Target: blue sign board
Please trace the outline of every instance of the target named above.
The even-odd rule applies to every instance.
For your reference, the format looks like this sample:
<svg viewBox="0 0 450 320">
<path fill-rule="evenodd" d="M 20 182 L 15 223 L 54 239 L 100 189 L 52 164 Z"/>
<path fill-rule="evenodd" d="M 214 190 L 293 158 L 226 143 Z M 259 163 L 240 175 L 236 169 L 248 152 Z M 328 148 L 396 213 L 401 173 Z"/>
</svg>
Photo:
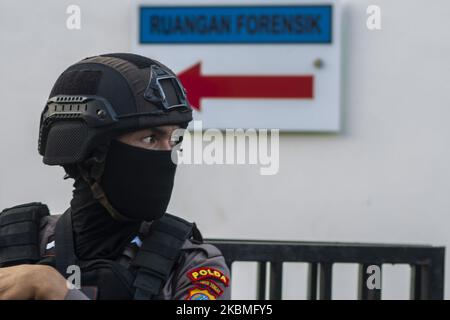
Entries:
<svg viewBox="0 0 450 320">
<path fill-rule="evenodd" d="M 332 40 L 332 5 L 287 5 L 283 6 L 202 6 L 176 7 L 144 6 L 139 8 L 139 40 L 141 44 L 235 44 L 244 43 L 248 44 L 281 43 L 299 43 L 330 44 Z"/>
</svg>

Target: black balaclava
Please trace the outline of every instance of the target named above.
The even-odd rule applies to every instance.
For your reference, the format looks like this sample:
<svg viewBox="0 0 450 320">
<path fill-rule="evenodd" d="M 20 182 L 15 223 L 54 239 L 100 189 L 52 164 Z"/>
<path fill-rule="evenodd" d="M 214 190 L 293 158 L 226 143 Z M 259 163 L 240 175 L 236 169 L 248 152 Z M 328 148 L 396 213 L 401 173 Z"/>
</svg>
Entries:
<svg viewBox="0 0 450 320">
<path fill-rule="evenodd" d="M 101 185 L 111 205 L 123 216 L 131 220 L 146 221 L 151 221 L 160 218 L 165 212 L 169 203 L 173 187 L 176 165 L 172 162 L 171 151 L 155 150 L 150 150 L 132 146 L 113 139 L 110 145 L 106 159 L 103 174 L 101 180 Z"/>
<path fill-rule="evenodd" d="M 113 219 L 109 213 L 98 201 L 93 198 L 91 190 L 89 186 L 80 175 L 76 175 L 74 184 L 73 197 L 71 201 L 71 206 L 72 222 L 74 237 L 75 252 L 78 258 L 82 260 L 99 259 L 114 259 L 120 255 L 126 245 L 139 233 L 140 222 L 121 222 Z"/>
<path fill-rule="evenodd" d="M 113 218 L 108 210 L 94 198 L 90 186 L 79 174 L 75 176 L 73 196 L 71 203 L 72 219 L 74 235 L 75 249 L 78 258 L 83 260 L 94 259 L 114 259 L 121 253 L 124 247 L 138 234 L 140 225 L 144 221 L 153 221 L 163 216 L 169 203 L 173 187 L 176 165 L 172 162 L 171 151 L 149 150 L 122 143 L 116 140 L 112 140 L 107 153 L 101 180 L 101 185 L 111 205 L 123 216 L 132 221 L 120 221 Z"/>
</svg>

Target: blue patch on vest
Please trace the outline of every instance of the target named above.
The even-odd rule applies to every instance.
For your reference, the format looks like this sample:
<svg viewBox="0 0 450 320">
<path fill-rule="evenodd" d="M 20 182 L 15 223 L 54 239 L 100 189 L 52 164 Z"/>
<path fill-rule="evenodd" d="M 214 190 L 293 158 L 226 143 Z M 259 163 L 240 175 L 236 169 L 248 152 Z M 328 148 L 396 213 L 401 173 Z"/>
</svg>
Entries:
<svg viewBox="0 0 450 320">
<path fill-rule="evenodd" d="M 202 293 L 197 293 L 191 296 L 190 300 L 210 300 L 210 298 L 206 295 Z"/>
</svg>

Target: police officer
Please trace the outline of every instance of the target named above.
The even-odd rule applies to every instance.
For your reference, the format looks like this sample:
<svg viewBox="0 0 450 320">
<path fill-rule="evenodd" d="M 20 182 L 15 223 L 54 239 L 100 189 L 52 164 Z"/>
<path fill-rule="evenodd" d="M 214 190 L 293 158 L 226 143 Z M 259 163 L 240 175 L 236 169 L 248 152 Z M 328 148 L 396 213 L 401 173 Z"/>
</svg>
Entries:
<svg viewBox="0 0 450 320">
<path fill-rule="evenodd" d="M 62 166 L 67 173 L 66 178 L 74 178 L 74 189 L 70 207 L 63 215 L 49 215 L 48 207 L 40 203 L 31 203 L 6 209 L 0 215 L 0 299 L 186 299 L 210 300 L 230 298 L 230 272 L 221 253 L 216 247 L 202 242 L 201 235 L 195 225 L 166 212 L 173 186 L 176 167 L 173 150 L 178 144 L 179 129 L 185 128 L 192 119 L 192 112 L 182 86 L 175 74 L 163 64 L 139 55 L 119 53 L 89 57 L 69 67 L 56 81 L 41 117 L 39 140 L 39 150 L 45 164 Z"/>
</svg>

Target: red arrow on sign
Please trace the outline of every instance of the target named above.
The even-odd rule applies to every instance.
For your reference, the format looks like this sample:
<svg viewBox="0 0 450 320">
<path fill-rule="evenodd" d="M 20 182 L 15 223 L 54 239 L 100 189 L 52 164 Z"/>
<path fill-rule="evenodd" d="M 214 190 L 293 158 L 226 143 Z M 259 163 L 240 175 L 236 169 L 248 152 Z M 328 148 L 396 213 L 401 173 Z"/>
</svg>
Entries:
<svg viewBox="0 0 450 320">
<path fill-rule="evenodd" d="M 200 99 L 205 98 L 282 98 L 313 99 L 313 81 L 314 79 L 312 75 L 297 76 L 259 75 L 246 76 L 224 75 L 205 76 L 201 74 L 201 63 L 199 62 L 179 74 L 179 78 L 186 89 L 188 93 L 188 98 L 190 103 L 194 109 L 200 110 Z"/>
</svg>

